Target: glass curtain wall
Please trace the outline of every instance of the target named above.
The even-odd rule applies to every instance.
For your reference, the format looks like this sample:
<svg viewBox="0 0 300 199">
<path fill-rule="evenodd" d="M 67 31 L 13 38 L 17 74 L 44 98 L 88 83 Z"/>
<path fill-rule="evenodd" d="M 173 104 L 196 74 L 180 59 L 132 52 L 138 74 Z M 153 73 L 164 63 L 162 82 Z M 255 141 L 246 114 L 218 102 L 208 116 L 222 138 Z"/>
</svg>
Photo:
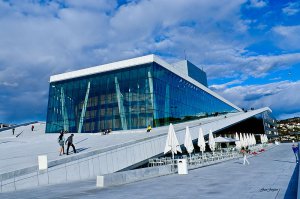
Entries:
<svg viewBox="0 0 300 199">
<path fill-rule="evenodd" d="M 48 133 L 54 133 L 62 130 L 66 130 L 70 132 L 86 133 L 103 131 L 104 129 L 121 130 L 145 128 L 149 125 L 153 127 L 167 125 L 171 122 L 179 122 L 211 116 L 217 112 L 220 113 L 237 112 L 237 110 L 190 83 L 164 68 L 156 63 L 150 63 L 128 68 L 62 81 L 50 83 L 46 131 Z"/>
<path fill-rule="evenodd" d="M 49 97 L 47 115 L 47 120 L 46 133 L 53 133 L 58 132 L 61 130 L 66 130 L 70 132 L 98 132 L 109 128 L 113 130 L 144 128 L 149 124 L 153 125 L 153 109 L 151 99 L 150 88 L 152 68 L 152 64 L 145 64 L 137 67 L 112 71 L 105 73 L 97 74 L 85 77 L 50 83 Z"/>
<path fill-rule="evenodd" d="M 231 112 L 237 112 L 238 110 L 225 103 L 217 98 L 213 96 L 184 79 L 177 75 L 162 67 L 155 62 L 153 66 L 154 78 L 154 93 L 156 105 L 156 116 L 154 121 L 156 126 L 161 126 L 169 124 L 171 122 L 173 123 L 186 121 L 211 116 L 218 114 L 223 114 Z"/>
</svg>

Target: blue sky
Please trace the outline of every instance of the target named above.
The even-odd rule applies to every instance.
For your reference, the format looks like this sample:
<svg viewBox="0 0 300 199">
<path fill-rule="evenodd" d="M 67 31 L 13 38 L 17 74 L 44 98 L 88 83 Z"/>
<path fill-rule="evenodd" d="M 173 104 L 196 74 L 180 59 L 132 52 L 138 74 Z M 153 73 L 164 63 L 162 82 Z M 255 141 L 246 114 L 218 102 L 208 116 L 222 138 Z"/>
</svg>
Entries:
<svg viewBox="0 0 300 199">
<path fill-rule="evenodd" d="M 279 119 L 296 116 L 300 116 L 300 44 L 300 1 L 254 0 L 225 0 L 221 1 L 207 0 L 97 0 L 0 0 L 0 122 L 16 123 L 34 120 L 45 120 L 46 115 L 49 79 L 51 75 L 153 53 L 159 55 L 168 62 L 175 62 L 184 58 L 184 50 L 190 61 L 207 71 L 210 88 L 242 108 L 258 108 L 268 106 L 273 110 L 273 114 Z"/>
</svg>

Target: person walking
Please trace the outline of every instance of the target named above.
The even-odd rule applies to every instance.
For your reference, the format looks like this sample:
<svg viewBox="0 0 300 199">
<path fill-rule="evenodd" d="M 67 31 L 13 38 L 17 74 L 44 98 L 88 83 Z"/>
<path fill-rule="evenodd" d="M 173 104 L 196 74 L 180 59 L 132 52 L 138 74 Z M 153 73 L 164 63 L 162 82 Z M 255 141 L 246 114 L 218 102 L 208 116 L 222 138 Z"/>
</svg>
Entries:
<svg viewBox="0 0 300 199">
<path fill-rule="evenodd" d="M 67 139 L 65 143 L 67 144 L 67 155 L 69 155 L 69 150 L 70 146 L 72 146 L 74 154 L 75 152 L 76 154 L 76 150 L 75 147 L 73 143 L 73 140 L 74 134 L 71 134 Z"/>
<path fill-rule="evenodd" d="M 299 161 L 298 153 L 299 151 L 299 147 L 295 144 L 293 144 L 292 147 L 292 149 L 294 153 L 296 159 L 296 163 L 300 162 Z"/>
<path fill-rule="evenodd" d="M 247 161 L 248 166 L 250 164 L 247 158 L 247 150 L 243 147 L 242 146 L 241 152 L 243 155 L 243 164 L 244 166 Z"/>
<path fill-rule="evenodd" d="M 15 128 L 12 129 L 12 133 L 14 136 L 15 130 Z"/>
<path fill-rule="evenodd" d="M 62 130 L 58 138 L 58 142 L 60 146 L 60 154 L 58 155 L 62 156 L 60 155 L 65 154 L 64 147 L 65 140 L 64 137 L 64 133 Z"/>
<path fill-rule="evenodd" d="M 34 129 L 34 125 L 31 126 L 31 131 L 35 130 Z"/>
</svg>

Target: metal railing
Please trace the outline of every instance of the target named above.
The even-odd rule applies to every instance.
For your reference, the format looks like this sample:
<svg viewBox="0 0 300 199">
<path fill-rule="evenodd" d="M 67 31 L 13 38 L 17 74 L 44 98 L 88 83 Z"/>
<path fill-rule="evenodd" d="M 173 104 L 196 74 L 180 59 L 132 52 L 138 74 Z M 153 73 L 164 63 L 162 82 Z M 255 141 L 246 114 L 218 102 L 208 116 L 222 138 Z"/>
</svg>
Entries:
<svg viewBox="0 0 300 199">
<path fill-rule="evenodd" d="M 226 152 L 222 152 L 208 153 L 210 152 L 203 153 L 203 155 L 198 153 L 194 154 L 190 157 L 186 155 L 179 156 L 178 155 L 174 161 L 171 157 L 153 158 L 149 159 L 148 167 L 167 165 L 175 165 L 177 161 L 175 160 L 180 159 L 187 159 L 187 162 L 189 166 L 206 165 L 212 164 L 218 161 L 218 162 L 227 160 L 232 159 L 239 158 L 242 156 L 239 152 L 235 151 L 230 151 Z"/>
</svg>

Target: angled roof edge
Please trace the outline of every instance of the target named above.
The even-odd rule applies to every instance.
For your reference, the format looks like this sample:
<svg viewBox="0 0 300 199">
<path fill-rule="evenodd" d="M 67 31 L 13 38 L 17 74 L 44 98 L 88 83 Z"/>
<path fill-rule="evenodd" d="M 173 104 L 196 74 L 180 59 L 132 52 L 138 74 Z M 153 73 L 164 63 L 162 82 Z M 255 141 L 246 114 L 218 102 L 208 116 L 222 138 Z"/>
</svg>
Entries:
<svg viewBox="0 0 300 199">
<path fill-rule="evenodd" d="M 53 82 L 66 80 L 81 77 L 99 73 L 130 67 L 137 65 L 148 63 L 150 63 L 154 61 L 154 55 L 153 54 L 140 57 L 124 60 L 110 63 L 96 66 L 78 70 L 64 73 L 51 76 L 50 78 L 50 82 Z"/>
</svg>

